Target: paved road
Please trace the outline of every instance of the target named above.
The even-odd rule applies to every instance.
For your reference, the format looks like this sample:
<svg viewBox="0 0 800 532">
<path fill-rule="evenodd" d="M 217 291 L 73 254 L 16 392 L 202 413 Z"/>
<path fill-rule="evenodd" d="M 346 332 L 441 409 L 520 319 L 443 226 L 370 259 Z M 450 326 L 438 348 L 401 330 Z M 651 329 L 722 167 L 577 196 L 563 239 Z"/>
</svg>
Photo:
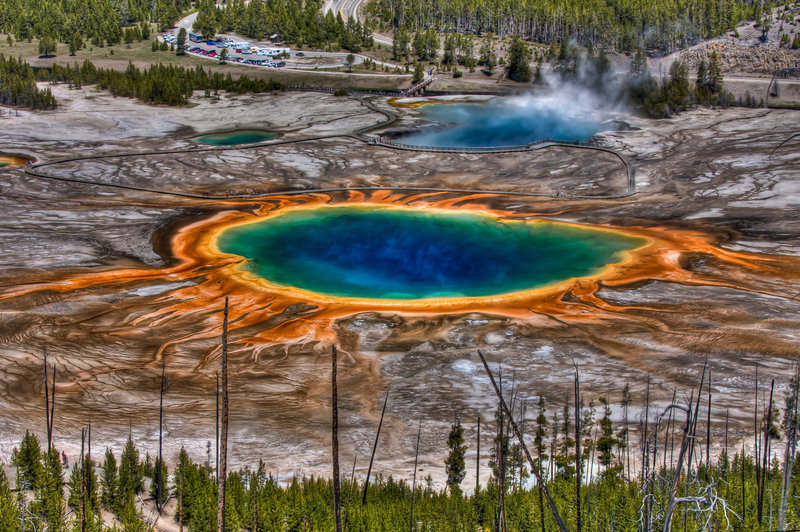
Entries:
<svg viewBox="0 0 800 532">
<path fill-rule="evenodd" d="M 322 9 L 324 14 L 330 11 L 341 14 L 342 18 L 346 21 L 351 18 L 358 20 L 358 11 L 364 0 L 325 0 Z M 393 42 L 392 38 L 373 32 L 372 36 L 375 42 L 388 46 L 392 46 Z"/>
</svg>

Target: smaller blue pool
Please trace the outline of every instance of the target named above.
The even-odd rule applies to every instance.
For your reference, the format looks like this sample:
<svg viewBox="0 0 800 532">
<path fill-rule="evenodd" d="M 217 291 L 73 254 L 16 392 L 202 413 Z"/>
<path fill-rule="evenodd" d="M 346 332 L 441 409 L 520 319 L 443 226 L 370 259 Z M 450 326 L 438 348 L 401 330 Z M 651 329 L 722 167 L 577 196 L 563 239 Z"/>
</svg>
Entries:
<svg viewBox="0 0 800 532">
<path fill-rule="evenodd" d="M 495 98 L 484 103 L 450 103 L 432 104 L 422 107 L 423 118 L 429 122 L 438 123 L 441 127 L 432 126 L 400 137 L 395 140 L 404 144 L 443 147 L 493 147 L 525 145 L 545 139 L 586 142 L 595 134 L 603 129 L 601 117 L 578 106 L 571 106 L 553 98 L 535 98 L 531 96 Z"/>
<path fill-rule="evenodd" d="M 199 136 L 192 139 L 196 143 L 219 146 L 230 146 L 235 145 L 256 143 L 274 139 L 277 135 L 271 132 L 259 130 L 236 130 L 234 131 L 210 134 Z"/>
</svg>

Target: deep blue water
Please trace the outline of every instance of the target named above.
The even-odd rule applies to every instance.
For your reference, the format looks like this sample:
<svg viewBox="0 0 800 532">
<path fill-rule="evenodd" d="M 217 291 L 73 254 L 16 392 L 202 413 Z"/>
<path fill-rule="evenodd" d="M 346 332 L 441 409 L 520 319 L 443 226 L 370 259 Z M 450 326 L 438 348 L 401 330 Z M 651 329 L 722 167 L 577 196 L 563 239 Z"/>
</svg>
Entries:
<svg viewBox="0 0 800 532">
<path fill-rule="evenodd" d="M 217 243 L 220 251 L 247 257 L 246 268 L 273 283 L 334 296 L 385 299 L 414 299 L 459 296 L 475 297 L 509 293 L 544 286 L 569 278 L 591 275 L 606 265 L 620 260 L 620 252 L 638 247 L 644 240 L 614 233 L 550 222 L 503 222 L 487 215 L 408 209 L 347 206 L 300 210 L 266 219 L 262 222 L 233 227 L 222 233 Z"/>
<path fill-rule="evenodd" d="M 577 107 L 572 107 L 551 99 L 538 100 L 532 97 L 513 97 L 509 98 L 496 98 L 484 103 L 432 104 L 421 107 L 425 120 L 447 124 L 445 127 L 426 129 L 397 138 L 398 142 L 413 145 L 468 147 L 488 147 L 524 145 L 546 138 L 567 141 L 588 141 L 590 137 L 602 129 L 600 118 Z"/>
</svg>

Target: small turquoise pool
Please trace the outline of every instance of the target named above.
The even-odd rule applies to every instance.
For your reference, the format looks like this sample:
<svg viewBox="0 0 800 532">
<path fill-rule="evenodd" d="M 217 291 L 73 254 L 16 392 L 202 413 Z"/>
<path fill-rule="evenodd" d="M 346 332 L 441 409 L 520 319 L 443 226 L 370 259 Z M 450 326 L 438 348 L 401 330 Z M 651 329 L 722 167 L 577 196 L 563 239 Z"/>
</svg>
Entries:
<svg viewBox="0 0 800 532">
<path fill-rule="evenodd" d="M 401 300 L 456 297 L 484 297 L 541 288 L 572 278 L 594 275 L 606 266 L 622 260 L 624 252 L 642 246 L 646 239 L 608 231 L 548 221 L 506 221 L 484 214 L 370 206 L 344 206 L 303 209 L 270 217 L 260 222 L 231 227 L 218 236 L 217 245 L 220 251 L 245 257 L 245 269 L 274 284 L 338 297 Z"/>
<path fill-rule="evenodd" d="M 262 142 L 276 138 L 276 134 L 271 132 L 258 130 L 236 130 L 234 131 L 217 133 L 199 136 L 192 139 L 193 142 L 210 145 L 225 146 L 247 144 Z"/>
</svg>

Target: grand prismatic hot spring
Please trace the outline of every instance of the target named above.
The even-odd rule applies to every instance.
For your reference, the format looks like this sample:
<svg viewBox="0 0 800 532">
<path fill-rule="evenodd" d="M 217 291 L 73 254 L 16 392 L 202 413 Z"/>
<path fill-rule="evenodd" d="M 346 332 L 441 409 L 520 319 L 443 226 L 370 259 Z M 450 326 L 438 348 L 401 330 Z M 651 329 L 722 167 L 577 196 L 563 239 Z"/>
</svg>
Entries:
<svg viewBox="0 0 800 532">
<path fill-rule="evenodd" d="M 341 298 L 393 299 L 401 300 L 461 297 L 486 297 L 542 288 L 568 279 L 596 274 L 606 266 L 623 261 L 624 253 L 646 244 L 646 239 L 604 230 L 547 221 L 510 221 L 479 213 L 361 206 L 297 209 L 256 222 L 231 227 L 220 234 L 216 243 L 219 251 L 247 258 L 244 268 L 272 284 Z"/>
</svg>

